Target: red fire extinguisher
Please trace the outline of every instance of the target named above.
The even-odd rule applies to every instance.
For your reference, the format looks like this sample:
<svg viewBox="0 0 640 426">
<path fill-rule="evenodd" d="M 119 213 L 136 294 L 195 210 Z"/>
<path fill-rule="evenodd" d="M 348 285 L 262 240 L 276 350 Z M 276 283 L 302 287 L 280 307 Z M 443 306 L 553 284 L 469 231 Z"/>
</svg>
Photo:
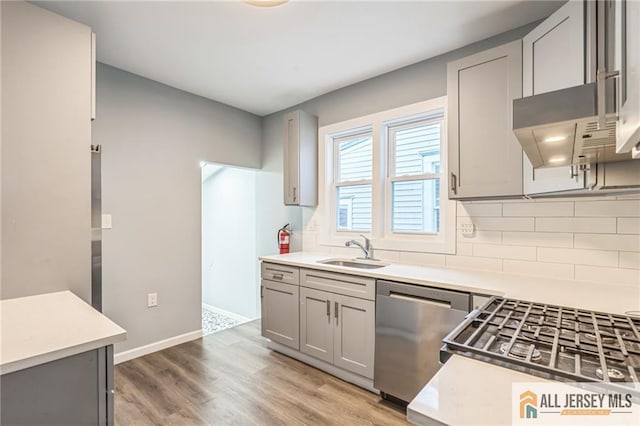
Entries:
<svg viewBox="0 0 640 426">
<path fill-rule="evenodd" d="M 290 224 L 287 224 L 278 230 L 278 234 L 279 254 L 285 254 L 289 253 L 290 236 L 291 234 L 290 228 Z"/>
</svg>

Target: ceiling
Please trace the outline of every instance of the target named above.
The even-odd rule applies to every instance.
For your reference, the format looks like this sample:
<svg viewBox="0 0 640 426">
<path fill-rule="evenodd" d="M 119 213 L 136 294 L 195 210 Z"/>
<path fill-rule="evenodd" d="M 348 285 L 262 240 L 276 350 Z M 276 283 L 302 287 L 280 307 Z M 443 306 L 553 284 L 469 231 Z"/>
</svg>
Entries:
<svg viewBox="0 0 640 426">
<path fill-rule="evenodd" d="M 550 1 L 315 1 L 293 0 L 280 6 L 269 8 L 257 7 L 237 1 L 42 1 L 34 3 L 92 27 L 97 36 L 97 57 L 99 61 L 189 92 L 222 102 L 259 115 L 265 115 L 354 83 L 437 55 L 545 17 L 559 7 L 562 2 Z"/>
</svg>

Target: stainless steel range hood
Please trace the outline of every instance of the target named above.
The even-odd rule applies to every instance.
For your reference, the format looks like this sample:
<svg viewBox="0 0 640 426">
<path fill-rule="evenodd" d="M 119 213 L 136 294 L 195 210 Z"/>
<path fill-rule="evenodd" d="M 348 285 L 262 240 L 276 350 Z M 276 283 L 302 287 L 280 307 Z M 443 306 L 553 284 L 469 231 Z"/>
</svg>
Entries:
<svg viewBox="0 0 640 426">
<path fill-rule="evenodd" d="M 590 26 L 586 33 L 595 35 L 595 39 L 586 36 L 587 51 L 591 52 L 584 61 L 592 71 L 592 82 L 582 85 L 513 100 L 513 130 L 534 168 L 573 166 L 629 160 L 633 158 L 631 153 L 616 154 L 616 141 L 618 118 L 617 110 L 619 87 L 617 88 L 619 72 L 613 70 L 615 46 L 616 41 L 615 2 L 601 0 L 589 5 L 586 15 Z"/>
<path fill-rule="evenodd" d="M 534 168 L 552 167 L 610 162 L 632 159 L 631 154 L 616 154 L 616 133 L 617 117 L 615 107 L 615 80 L 608 79 L 604 86 L 605 125 L 598 127 L 598 83 L 592 83 L 514 100 L 513 105 L 513 130 Z"/>
</svg>

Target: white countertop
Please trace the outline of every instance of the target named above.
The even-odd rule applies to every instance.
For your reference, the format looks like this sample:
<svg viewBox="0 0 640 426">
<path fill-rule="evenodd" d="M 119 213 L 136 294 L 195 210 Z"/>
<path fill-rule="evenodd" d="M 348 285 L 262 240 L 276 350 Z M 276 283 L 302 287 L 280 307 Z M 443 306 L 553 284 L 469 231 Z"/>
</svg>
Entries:
<svg viewBox="0 0 640 426">
<path fill-rule="evenodd" d="M 436 425 L 440 424 L 455 425 L 512 425 L 512 382 L 548 382 L 547 380 L 461 356 L 453 355 L 420 392 L 407 407 L 407 418 L 411 423 L 421 425 Z"/>
<path fill-rule="evenodd" d="M 471 425 L 476 426 L 489 425 L 493 426 L 504 425 L 512 425 L 512 413 L 514 402 L 512 391 L 512 383 L 554 383 L 553 391 L 576 392 L 569 384 L 554 382 L 481 361 L 457 355 L 453 355 L 436 374 L 407 407 L 407 418 L 411 423 L 419 425 Z M 623 425 L 637 425 L 640 420 L 640 407 L 635 406 L 634 414 L 617 420 L 615 424 Z M 582 419 L 573 424 L 614 424 L 610 422 L 599 421 L 591 416 L 588 423 Z"/>
<path fill-rule="evenodd" d="M 317 263 L 321 260 L 335 257 L 328 254 L 297 252 L 284 255 L 262 256 L 260 260 L 276 263 L 370 277 L 378 279 L 384 279 L 480 294 L 502 296 L 518 299 L 620 314 L 630 310 L 640 310 L 640 286 L 633 286 L 610 283 L 592 283 L 516 275 L 512 274 L 434 267 L 394 264 L 376 269 L 358 269 Z"/>
<path fill-rule="evenodd" d="M 69 291 L 64 291 L 0 301 L 0 374 L 6 374 L 112 344 L 126 339 L 126 331 Z"/>
</svg>

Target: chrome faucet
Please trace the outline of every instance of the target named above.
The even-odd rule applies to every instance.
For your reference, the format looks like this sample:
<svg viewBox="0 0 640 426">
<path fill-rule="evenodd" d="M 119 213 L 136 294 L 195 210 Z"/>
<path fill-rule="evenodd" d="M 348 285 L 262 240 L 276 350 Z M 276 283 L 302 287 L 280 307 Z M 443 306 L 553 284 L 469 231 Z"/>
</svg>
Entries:
<svg viewBox="0 0 640 426">
<path fill-rule="evenodd" d="M 374 260 L 373 257 L 373 247 L 369 239 L 363 235 L 360 236 L 364 239 L 364 245 L 359 242 L 355 240 L 350 240 L 345 243 L 345 246 L 350 247 L 348 246 L 355 245 L 361 248 L 364 254 L 364 259 L 370 260 Z"/>
</svg>

